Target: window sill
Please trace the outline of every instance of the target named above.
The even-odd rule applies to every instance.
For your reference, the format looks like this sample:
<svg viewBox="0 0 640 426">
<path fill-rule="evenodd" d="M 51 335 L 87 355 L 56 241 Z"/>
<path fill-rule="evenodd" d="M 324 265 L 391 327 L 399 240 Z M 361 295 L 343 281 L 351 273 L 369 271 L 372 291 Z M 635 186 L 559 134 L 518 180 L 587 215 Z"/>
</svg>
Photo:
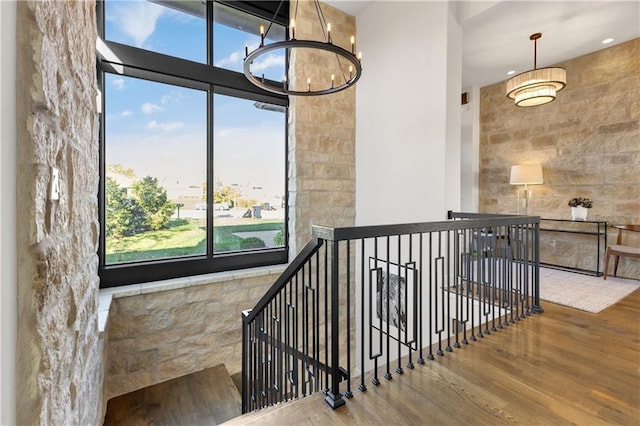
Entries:
<svg viewBox="0 0 640 426">
<path fill-rule="evenodd" d="M 285 270 L 288 264 L 270 266 L 199 275 L 152 282 L 100 289 L 99 294 L 98 321 L 98 330 L 101 335 L 104 332 L 108 317 L 110 306 L 113 299 L 117 298 L 165 291 L 191 287 L 202 285 L 272 274 L 280 274 Z"/>
</svg>

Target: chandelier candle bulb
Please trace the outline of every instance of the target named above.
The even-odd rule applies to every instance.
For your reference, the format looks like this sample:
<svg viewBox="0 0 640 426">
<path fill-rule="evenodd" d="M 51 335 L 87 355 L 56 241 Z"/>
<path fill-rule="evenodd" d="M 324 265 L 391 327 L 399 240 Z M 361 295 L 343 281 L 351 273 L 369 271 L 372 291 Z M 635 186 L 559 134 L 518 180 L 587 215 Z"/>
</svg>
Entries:
<svg viewBox="0 0 640 426">
<path fill-rule="evenodd" d="M 361 61 L 362 59 L 362 54 L 361 50 L 358 54 L 358 60 Z"/>
<path fill-rule="evenodd" d="M 331 86 L 333 89 L 334 85 L 335 75 L 333 74 L 331 74 Z"/>
<path fill-rule="evenodd" d="M 354 53 L 355 53 L 355 36 L 352 35 L 351 38 L 351 52 Z"/>
<path fill-rule="evenodd" d="M 291 39 L 295 39 L 295 20 L 293 19 L 291 19 L 290 26 L 291 32 L 291 36 L 290 34 Z"/>
</svg>

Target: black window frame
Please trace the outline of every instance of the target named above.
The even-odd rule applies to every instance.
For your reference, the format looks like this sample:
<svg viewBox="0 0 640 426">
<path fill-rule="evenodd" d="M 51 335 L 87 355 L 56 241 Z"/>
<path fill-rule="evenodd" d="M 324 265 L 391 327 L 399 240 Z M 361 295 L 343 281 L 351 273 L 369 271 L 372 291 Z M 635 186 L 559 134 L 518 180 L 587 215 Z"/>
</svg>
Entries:
<svg viewBox="0 0 640 426">
<path fill-rule="evenodd" d="M 96 5 L 98 36 L 111 51 L 118 60 L 102 57 L 98 52 L 97 59 L 98 88 L 102 94 L 99 135 L 100 177 L 98 200 L 100 225 L 100 238 L 98 247 L 100 287 L 105 288 L 210 273 L 287 263 L 289 250 L 288 173 L 288 97 L 265 91 L 250 83 L 242 73 L 213 66 L 213 3 L 216 2 L 283 25 L 288 35 L 289 11 L 289 1 L 238 1 L 206 0 L 206 33 L 207 63 L 200 63 L 105 40 L 104 9 L 104 0 L 99 0 Z M 104 90 L 105 72 L 207 91 L 207 247 L 206 254 L 180 258 L 175 258 L 106 265 L 105 205 L 106 162 L 104 114 L 105 108 Z M 213 197 L 214 185 L 213 152 L 214 137 L 213 132 L 213 98 L 216 93 L 249 100 L 273 104 L 285 107 L 284 161 L 285 167 L 283 173 L 285 184 L 284 246 L 275 248 L 217 253 L 213 252 L 213 228 L 214 220 Z"/>
</svg>

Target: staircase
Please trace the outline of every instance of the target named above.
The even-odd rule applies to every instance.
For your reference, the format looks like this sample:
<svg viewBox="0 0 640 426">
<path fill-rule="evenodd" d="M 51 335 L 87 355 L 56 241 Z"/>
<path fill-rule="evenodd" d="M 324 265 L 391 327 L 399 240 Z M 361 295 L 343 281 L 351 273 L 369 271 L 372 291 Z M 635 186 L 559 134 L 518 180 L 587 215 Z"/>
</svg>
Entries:
<svg viewBox="0 0 640 426">
<path fill-rule="evenodd" d="M 151 424 L 174 425 L 188 425 L 197 424 L 218 425 L 241 414 L 241 396 L 233 380 L 225 366 L 223 364 L 141 389 L 109 400 L 104 425 L 147 425 Z"/>
<path fill-rule="evenodd" d="M 223 365 L 149 387 L 109 401 L 105 424 L 181 424 L 219 424 L 245 413 L 258 411 L 241 419 L 262 423 L 273 412 L 288 406 L 284 402 L 305 398 L 297 408 L 323 399 L 334 409 L 344 406 L 348 398 L 352 407 L 362 406 L 362 413 L 372 412 L 364 396 L 355 398 L 355 394 L 380 394 L 379 406 L 396 397 L 398 407 L 407 395 L 419 395 L 428 382 L 437 382 L 437 377 L 431 377 L 419 387 L 413 387 L 420 378 L 418 374 L 407 374 L 404 380 L 390 380 L 431 361 L 519 322 L 541 310 L 539 294 L 539 217 L 449 213 L 449 221 L 394 225 L 344 228 L 313 227 L 314 236 L 252 310 L 243 312 L 241 393 Z M 425 403 L 417 400 L 404 411 Z M 323 413 L 321 423 L 333 423 Z M 365 372 L 357 377 L 353 373 L 363 367 Z M 448 395 L 448 385 L 442 389 L 442 395 Z"/>
<path fill-rule="evenodd" d="M 342 228 L 313 226 L 313 237 L 253 309 L 243 312 L 242 412 L 247 413 L 319 393 L 332 408 L 337 409 L 358 393 L 403 374 L 426 362 L 505 328 L 541 311 L 539 295 L 539 217 L 448 212 L 448 221 Z M 357 378 L 352 374 L 357 370 L 367 372 Z"/>
</svg>

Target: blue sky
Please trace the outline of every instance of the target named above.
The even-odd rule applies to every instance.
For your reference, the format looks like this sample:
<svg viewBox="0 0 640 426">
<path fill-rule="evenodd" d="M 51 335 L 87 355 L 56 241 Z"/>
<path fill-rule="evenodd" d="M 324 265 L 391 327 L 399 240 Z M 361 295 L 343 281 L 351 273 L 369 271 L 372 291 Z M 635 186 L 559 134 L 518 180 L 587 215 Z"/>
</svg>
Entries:
<svg viewBox="0 0 640 426">
<path fill-rule="evenodd" d="M 196 195 L 206 176 L 206 92 L 167 85 L 109 73 L 105 81 L 107 149 L 106 164 L 117 164 L 134 169 L 138 177 L 149 175 L 156 177 L 168 190 L 170 197 L 191 190 Z M 266 197 L 284 194 L 284 114 L 255 108 L 252 102 L 216 94 L 214 101 L 214 166 L 216 178 L 226 183 L 238 184 L 242 188 L 263 187 Z M 206 61 L 206 20 L 145 1 L 110 1 L 105 4 L 106 39 L 199 62 Z M 241 72 L 245 44 L 251 49 L 260 41 L 257 36 L 215 24 L 214 62 L 219 66 Z M 265 57 L 261 64 L 254 64 L 255 68 L 281 74 L 281 61 L 271 55 Z"/>
</svg>

